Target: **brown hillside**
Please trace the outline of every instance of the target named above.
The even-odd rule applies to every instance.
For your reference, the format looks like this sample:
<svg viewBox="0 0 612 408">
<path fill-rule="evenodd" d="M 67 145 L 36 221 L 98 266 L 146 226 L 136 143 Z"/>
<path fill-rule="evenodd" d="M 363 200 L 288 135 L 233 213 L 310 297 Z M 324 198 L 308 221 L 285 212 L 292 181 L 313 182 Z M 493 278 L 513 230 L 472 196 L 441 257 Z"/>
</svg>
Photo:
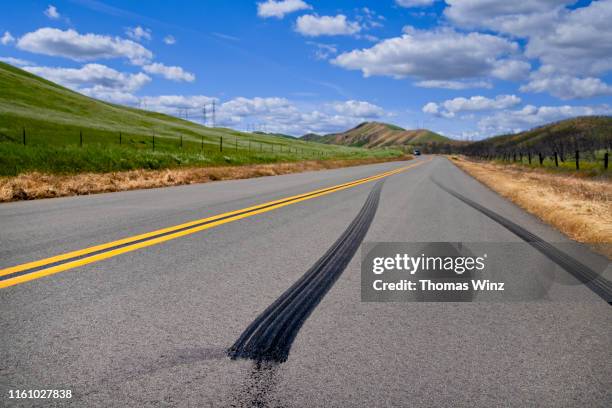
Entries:
<svg viewBox="0 0 612 408">
<path fill-rule="evenodd" d="M 378 147 L 404 145 L 413 145 L 431 142 L 447 142 L 450 140 L 445 137 L 426 129 L 407 130 L 393 125 L 377 122 L 364 122 L 356 127 L 345 132 L 323 136 L 323 142 L 332 144 L 367 147 L 367 148 Z"/>
</svg>

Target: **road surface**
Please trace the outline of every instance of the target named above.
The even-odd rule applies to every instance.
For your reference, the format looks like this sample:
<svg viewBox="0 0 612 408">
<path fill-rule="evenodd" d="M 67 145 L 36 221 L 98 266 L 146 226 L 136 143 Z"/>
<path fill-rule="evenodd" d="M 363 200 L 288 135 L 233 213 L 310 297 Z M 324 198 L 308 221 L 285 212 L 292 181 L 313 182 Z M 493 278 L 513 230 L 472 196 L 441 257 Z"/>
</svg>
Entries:
<svg viewBox="0 0 612 408">
<path fill-rule="evenodd" d="M 610 305 L 588 287 L 578 284 L 551 291 L 547 300 L 516 302 L 432 303 L 366 303 L 360 301 L 360 259 L 358 252 L 299 329 L 285 363 L 257 363 L 249 359 L 229 359 L 226 352 L 257 317 L 301 277 L 330 249 L 360 212 L 376 184 L 380 190 L 377 209 L 363 241 L 410 241 L 522 242 L 517 234 L 438 186 L 434 180 L 550 242 L 565 242 L 566 238 L 480 184 L 443 157 L 422 157 L 410 162 L 398 162 L 246 180 L 4 204 L 0 206 L 0 270 L 177 225 L 292 197 L 288 203 L 224 218 L 218 225 L 206 220 L 198 232 L 187 226 L 183 235 L 174 237 L 171 230 L 154 246 L 145 237 L 143 246 L 113 255 L 103 248 L 100 259 L 0 288 L 0 393 L 0 406 L 45 406 L 49 401 L 7 399 L 10 389 L 71 389 L 73 398 L 53 401 L 56 406 L 474 406 L 610 406 L 612 402 L 612 317 Z M 303 198 L 303 194 L 408 167 L 390 175 Z M 19 277 L 67 262 L 63 261 L 14 273 Z M 585 249 L 572 255 L 587 263 L 598 257 Z M 518 279 L 509 272 L 506 280 Z"/>
</svg>

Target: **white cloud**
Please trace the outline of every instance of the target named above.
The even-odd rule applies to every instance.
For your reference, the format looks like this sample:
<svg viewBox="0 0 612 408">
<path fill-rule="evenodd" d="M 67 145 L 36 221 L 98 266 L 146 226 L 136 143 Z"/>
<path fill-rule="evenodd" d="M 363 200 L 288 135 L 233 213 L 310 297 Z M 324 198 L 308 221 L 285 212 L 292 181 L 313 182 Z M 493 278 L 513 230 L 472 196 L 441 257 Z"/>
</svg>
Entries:
<svg viewBox="0 0 612 408">
<path fill-rule="evenodd" d="M 93 86 L 95 87 L 78 89 L 77 91 L 91 97 L 103 100 L 108 102 L 126 105 L 135 105 L 139 103 L 139 98 L 131 93 L 118 90 L 114 89 L 110 89 L 103 87 L 97 86 Z"/>
<path fill-rule="evenodd" d="M 173 45 L 177 42 L 176 41 L 175 37 L 171 35 L 166 35 L 163 40 L 165 44 L 169 45 Z"/>
<path fill-rule="evenodd" d="M 504 110 L 482 119 L 478 123 L 479 128 L 484 132 L 490 134 L 516 132 L 535 127 L 543 124 L 577 116 L 600 115 L 608 115 L 612 114 L 612 109 L 609 105 L 589 106 L 572 106 L 568 105 L 560 106 L 542 106 L 538 107 L 531 105 L 527 105 L 518 110 Z"/>
<path fill-rule="evenodd" d="M 465 112 L 480 112 L 485 111 L 507 109 L 518 105 L 522 100 L 515 95 L 497 95 L 494 99 L 481 96 L 473 96 L 469 98 L 459 97 L 447 100 L 439 104 L 431 102 L 425 105 L 422 109 L 423 112 L 432 114 L 437 116 L 441 116 L 449 118 L 453 117 L 457 114 Z"/>
<path fill-rule="evenodd" d="M 581 76 L 601 74 L 612 70 L 612 18 L 612 0 L 593 1 L 589 6 L 569 11 L 565 10 L 550 30 L 530 36 L 526 48 L 526 55 L 530 58 L 538 58 L 542 64 L 551 66 L 561 73 L 570 74 Z"/>
<path fill-rule="evenodd" d="M 531 75 L 528 83 L 520 87 L 520 92 L 532 92 L 539 93 L 546 92 L 561 99 L 578 99 L 587 98 L 605 95 L 612 95 L 612 87 L 598 78 L 592 77 L 579 78 L 568 75 L 555 73 L 555 69 L 548 66 L 544 66 Z"/>
<path fill-rule="evenodd" d="M 438 115 L 440 111 L 439 109 L 439 105 L 438 104 L 433 102 L 430 102 L 423 106 L 422 110 L 425 114 L 426 113 L 434 115 Z"/>
<path fill-rule="evenodd" d="M 333 55 L 337 54 L 337 49 L 336 45 L 320 43 L 309 41 L 306 43 L 313 46 L 317 48 L 316 49 L 314 55 L 315 59 L 321 60 L 325 60 Z"/>
<path fill-rule="evenodd" d="M 348 21 L 345 15 L 339 14 L 335 16 L 329 16 L 307 15 L 301 16 L 297 19 L 295 29 L 297 32 L 305 36 L 313 37 L 327 35 L 327 36 L 338 35 L 350 35 L 358 33 L 361 29 L 360 23 Z"/>
<path fill-rule="evenodd" d="M 531 69 L 531 64 L 525 61 L 512 59 L 505 60 L 501 60 L 497 62 L 491 72 L 492 76 L 497 78 L 506 80 L 517 81 L 525 79 L 528 75 Z"/>
<path fill-rule="evenodd" d="M 333 61 L 338 65 L 351 69 L 361 69 L 365 76 L 376 75 L 386 75 L 400 78 L 409 75 L 425 79 L 441 80 L 465 78 L 482 76 L 490 73 L 494 67 L 497 57 L 515 51 L 516 45 L 498 37 L 476 33 L 462 34 L 449 29 L 443 29 L 435 31 L 421 31 L 408 28 L 403 36 L 385 40 L 369 49 L 357 50 L 348 53 L 342 54 Z"/>
<path fill-rule="evenodd" d="M 476 81 L 466 81 L 432 80 L 427 80 L 423 81 L 419 81 L 415 83 L 416 86 L 424 88 L 437 88 L 455 90 L 460 90 L 478 88 L 485 88 L 489 89 L 493 87 L 492 83 L 488 81 L 484 80 Z"/>
<path fill-rule="evenodd" d="M 133 92 L 139 89 L 150 81 L 150 77 L 143 73 L 130 74 L 117 71 L 107 66 L 99 64 L 87 64 L 80 68 L 45 67 L 43 66 L 28 66 L 24 67 L 25 70 L 32 73 L 75 90 L 85 92 L 85 89 L 127 92 Z"/>
<path fill-rule="evenodd" d="M 144 71 L 150 74 L 156 74 L 161 75 L 167 79 L 175 81 L 180 81 L 193 82 L 195 79 L 195 75 L 186 71 L 182 68 L 178 66 L 167 66 L 161 63 L 151 63 L 153 64 L 144 65 L 143 68 Z"/>
<path fill-rule="evenodd" d="M 258 16 L 264 18 L 275 17 L 279 19 L 290 13 L 301 10 L 312 9 L 310 5 L 301 0 L 266 0 L 268 1 L 257 3 Z"/>
<path fill-rule="evenodd" d="M 527 0 L 510 2 L 505 0 L 473 0 L 469 1 L 447 0 L 448 5 L 444 12 L 451 22 L 465 28 L 478 28 L 490 30 L 526 39 L 525 54 L 528 58 L 537 59 L 544 65 L 553 66 L 560 73 L 577 76 L 591 76 L 601 74 L 612 70 L 612 24 L 612 0 L 591 1 L 587 6 L 570 9 L 565 6 L 575 4 L 576 0 Z"/>
<path fill-rule="evenodd" d="M 406 27 L 401 37 L 387 39 L 369 48 L 342 53 L 331 62 L 346 69 L 362 70 L 364 76 L 383 75 L 398 78 L 412 76 L 422 80 L 455 80 L 480 77 L 494 74 L 494 70 L 510 55 L 518 52 L 518 45 L 503 38 L 487 34 L 473 33 L 464 34 L 449 28 L 442 28 L 429 31 Z"/>
<path fill-rule="evenodd" d="M 147 96 L 140 98 L 140 106 L 145 109 L 173 115 L 177 115 L 181 116 L 181 113 L 186 110 L 190 110 L 194 118 L 202 119 L 204 107 L 209 107 L 213 100 L 217 102 L 219 99 L 203 95 L 192 95 L 188 96 L 180 95 L 161 95 L 157 96 Z"/>
<path fill-rule="evenodd" d="M 383 108 L 379 106 L 364 101 L 348 100 L 349 101 L 333 103 L 332 106 L 335 111 L 343 115 L 357 117 L 372 118 L 379 117 L 383 116 L 384 112 Z"/>
<path fill-rule="evenodd" d="M 152 52 L 136 42 L 116 37 L 94 34 L 81 34 L 71 29 L 64 31 L 53 28 L 41 28 L 33 32 L 27 33 L 18 40 L 17 47 L 23 50 L 46 55 L 59 56 L 79 61 L 86 61 L 99 59 L 126 58 L 133 64 L 140 65 L 147 63 L 153 58 Z"/>
<path fill-rule="evenodd" d="M 265 98 L 249 98 L 237 97 L 218 106 L 218 123 L 223 126 L 244 127 L 248 124 L 254 125 L 258 128 L 265 127 L 266 131 L 298 135 L 311 132 L 324 133 L 343 131 L 362 122 L 384 114 L 383 109 L 375 105 L 360 101 L 352 101 L 325 103 L 319 105 L 319 109 L 310 109 L 298 106 L 287 99 L 275 97 Z"/>
<path fill-rule="evenodd" d="M 548 31 L 553 26 L 554 22 L 567 4 L 575 3 L 575 0 L 524 0 L 518 1 L 496 0 L 473 0 L 469 1 L 455 0 L 446 0 L 448 6 L 443 13 L 454 23 L 465 28 L 485 28 L 495 31 L 522 37 L 541 31 Z"/>
<path fill-rule="evenodd" d="M 135 26 L 137 27 L 128 27 L 125 32 L 128 37 L 131 38 L 136 41 L 149 40 L 151 39 L 151 30 L 147 28 L 144 28 L 140 26 Z"/>
<path fill-rule="evenodd" d="M 5 31 L 1 38 L 0 39 L 0 43 L 4 45 L 8 45 L 14 42 L 15 40 L 14 38 L 9 31 Z"/>
<path fill-rule="evenodd" d="M 424 7 L 432 5 L 436 0 L 395 0 L 396 4 L 402 7 L 409 8 L 420 7 Z"/>
<path fill-rule="evenodd" d="M 55 6 L 51 5 L 49 5 L 45 11 L 44 12 L 44 13 L 48 18 L 53 19 L 55 20 L 60 18 L 60 14 Z"/>
<path fill-rule="evenodd" d="M 32 65 L 33 63 L 29 61 L 17 58 L 11 57 L 0 57 L 0 61 L 16 66 L 19 66 Z"/>
</svg>

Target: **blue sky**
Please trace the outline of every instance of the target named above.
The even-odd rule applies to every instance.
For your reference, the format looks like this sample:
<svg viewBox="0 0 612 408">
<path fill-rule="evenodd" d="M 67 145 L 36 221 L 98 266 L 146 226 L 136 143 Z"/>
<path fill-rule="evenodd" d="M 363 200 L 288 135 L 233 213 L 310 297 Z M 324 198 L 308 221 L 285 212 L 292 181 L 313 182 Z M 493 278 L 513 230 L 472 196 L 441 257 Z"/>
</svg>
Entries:
<svg viewBox="0 0 612 408">
<path fill-rule="evenodd" d="M 425 127 L 455 138 L 472 139 L 534 127 L 543 123 L 583 114 L 612 114 L 612 0 L 587 1 L 555 0 L 524 0 L 516 3 L 499 0 L 385 0 L 371 1 L 259 0 L 156 1 L 67 0 L 4 3 L 0 19 L 0 59 L 94 97 L 203 121 L 202 109 L 216 102 L 217 124 L 244 130 L 256 129 L 300 135 L 309 132 L 325 133 L 343 130 L 366 120 L 386 121 L 408 128 Z"/>
</svg>

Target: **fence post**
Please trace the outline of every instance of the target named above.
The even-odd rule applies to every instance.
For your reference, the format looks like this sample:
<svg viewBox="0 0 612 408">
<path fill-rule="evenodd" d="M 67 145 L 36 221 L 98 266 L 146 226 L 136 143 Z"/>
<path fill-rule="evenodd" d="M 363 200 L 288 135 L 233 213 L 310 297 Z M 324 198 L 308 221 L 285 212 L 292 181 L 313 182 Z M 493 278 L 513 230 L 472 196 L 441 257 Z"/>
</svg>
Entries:
<svg viewBox="0 0 612 408">
<path fill-rule="evenodd" d="M 577 149 L 575 152 L 575 156 L 576 170 L 579 170 L 579 152 Z"/>
<path fill-rule="evenodd" d="M 220 137 L 220 145 L 219 143 L 220 148 L 220 152 L 224 151 L 223 150 L 223 137 Z"/>
<path fill-rule="evenodd" d="M 554 152 L 554 154 L 555 166 L 558 167 L 558 156 L 557 152 Z"/>
<path fill-rule="evenodd" d="M 181 134 L 180 139 L 180 147 L 182 150 L 183 146 L 183 137 Z"/>
<path fill-rule="evenodd" d="M 237 153 L 238 149 L 238 141 L 236 136 L 235 141 L 235 150 Z"/>
<path fill-rule="evenodd" d="M 26 143 L 26 131 L 24 126 L 23 128 L 23 144 L 25 147 Z"/>
<path fill-rule="evenodd" d="M 604 169 L 608 169 L 609 158 L 609 154 L 607 151 L 604 155 Z"/>
<path fill-rule="evenodd" d="M 203 135 L 201 137 L 201 151 L 203 151 L 204 144 Z"/>
<path fill-rule="evenodd" d="M 155 148 L 155 134 L 153 134 L 152 139 L 152 149 L 154 152 Z"/>
<path fill-rule="evenodd" d="M 83 137 L 82 130 L 80 130 L 80 147 L 84 146 L 83 145 Z"/>
<path fill-rule="evenodd" d="M 119 132 L 119 144 L 122 145 L 122 134 L 123 133 Z"/>
<path fill-rule="evenodd" d="M 249 140 L 248 146 L 248 150 L 250 153 L 251 149 L 251 140 Z"/>
</svg>

